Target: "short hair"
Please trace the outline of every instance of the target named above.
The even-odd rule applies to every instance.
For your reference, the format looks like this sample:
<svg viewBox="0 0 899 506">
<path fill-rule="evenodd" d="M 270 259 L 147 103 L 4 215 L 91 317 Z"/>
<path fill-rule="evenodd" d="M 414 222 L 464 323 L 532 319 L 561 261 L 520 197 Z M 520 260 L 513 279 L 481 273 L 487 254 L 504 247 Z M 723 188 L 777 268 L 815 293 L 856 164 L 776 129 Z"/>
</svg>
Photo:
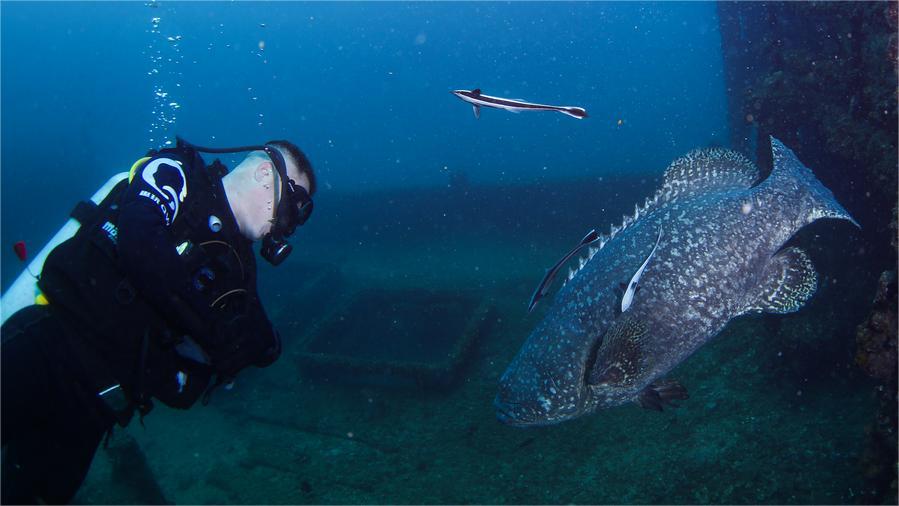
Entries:
<svg viewBox="0 0 899 506">
<path fill-rule="evenodd" d="M 311 163 L 302 150 L 299 149 L 296 145 L 289 141 L 285 140 L 274 140 L 266 143 L 274 146 L 283 152 L 286 152 L 291 158 L 299 173 L 306 175 L 309 181 L 309 192 L 310 196 L 316 192 L 317 188 L 316 177 Z"/>
</svg>

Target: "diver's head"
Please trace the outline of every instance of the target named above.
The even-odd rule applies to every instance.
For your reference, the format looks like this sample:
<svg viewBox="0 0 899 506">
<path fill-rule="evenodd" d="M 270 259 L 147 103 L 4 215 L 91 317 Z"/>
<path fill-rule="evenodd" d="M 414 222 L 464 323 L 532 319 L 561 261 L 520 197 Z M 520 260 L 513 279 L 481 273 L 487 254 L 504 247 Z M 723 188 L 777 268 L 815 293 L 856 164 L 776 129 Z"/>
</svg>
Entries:
<svg viewBox="0 0 899 506">
<path fill-rule="evenodd" d="M 300 149 L 289 141 L 270 141 L 267 145 L 277 150 L 284 161 L 287 177 L 294 183 L 290 190 L 293 195 L 282 195 L 285 185 L 270 154 L 262 150 L 252 151 L 233 170 L 223 177 L 223 183 L 229 204 L 242 234 L 249 239 L 254 241 L 278 235 L 277 240 L 281 241 L 306 219 L 311 211 L 311 196 L 316 192 L 316 179 L 310 162 Z M 282 217 L 282 226 L 275 230 L 275 222 L 278 217 L 278 206 L 282 198 L 294 199 L 296 210 L 292 209 Z"/>
</svg>

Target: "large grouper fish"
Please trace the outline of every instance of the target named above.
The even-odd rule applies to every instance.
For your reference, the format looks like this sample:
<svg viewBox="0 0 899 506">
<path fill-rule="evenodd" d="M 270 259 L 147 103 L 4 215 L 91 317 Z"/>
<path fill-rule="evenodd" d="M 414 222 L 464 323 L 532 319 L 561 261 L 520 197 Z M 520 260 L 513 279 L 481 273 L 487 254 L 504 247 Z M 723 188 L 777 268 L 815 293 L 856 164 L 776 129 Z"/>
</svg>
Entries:
<svg viewBox="0 0 899 506">
<path fill-rule="evenodd" d="M 736 152 L 719 148 L 696 150 L 672 162 L 657 193 L 607 235 L 589 234 L 581 244 L 589 252 L 556 295 L 553 303 L 503 375 L 494 404 L 500 421 L 515 426 L 550 425 L 632 401 L 653 410 L 687 397 L 685 388 L 664 376 L 722 330 L 730 320 L 741 315 L 761 312 L 783 314 L 798 311 L 817 289 L 817 275 L 807 254 L 799 248 L 782 246 L 803 227 L 820 218 L 845 219 L 859 226 L 832 194 L 779 140 L 771 138 L 773 169 L 769 177 L 755 185 L 760 173 L 752 162 Z"/>
</svg>

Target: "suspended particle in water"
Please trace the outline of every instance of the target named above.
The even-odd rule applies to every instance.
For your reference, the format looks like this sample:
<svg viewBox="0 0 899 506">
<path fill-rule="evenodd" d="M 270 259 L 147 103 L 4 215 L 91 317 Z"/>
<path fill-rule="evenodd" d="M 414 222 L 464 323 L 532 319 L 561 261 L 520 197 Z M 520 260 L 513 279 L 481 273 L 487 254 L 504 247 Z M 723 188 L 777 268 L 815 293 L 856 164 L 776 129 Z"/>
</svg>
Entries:
<svg viewBox="0 0 899 506">
<path fill-rule="evenodd" d="M 259 40 L 258 45 L 258 47 L 260 51 L 264 51 L 265 47 L 265 41 L 263 40 Z"/>
</svg>

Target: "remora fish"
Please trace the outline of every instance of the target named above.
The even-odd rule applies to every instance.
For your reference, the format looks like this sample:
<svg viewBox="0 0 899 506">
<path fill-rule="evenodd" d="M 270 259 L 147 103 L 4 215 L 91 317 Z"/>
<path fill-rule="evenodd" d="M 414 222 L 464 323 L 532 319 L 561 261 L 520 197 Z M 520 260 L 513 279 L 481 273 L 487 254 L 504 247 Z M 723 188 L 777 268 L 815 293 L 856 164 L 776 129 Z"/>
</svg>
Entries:
<svg viewBox="0 0 899 506">
<path fill-rule="evenodd" d="M 788 313 L 798 311 L 817 289 L 817 275 L 805 251 L 794 247 L 781 249 L 785 242 L 804 226 L 820 218 L 845 219 L 859 226 L 827 190 L 781 141 L 771 138 L 774 165 L 771 175 L 757 186 L 758 169 L 742 155 L 724 149 L 696 150 L 670 164 L 659 191 L 612 233 L 599 239 L 600 246 L 558 292 L 553 305 L 529 337 L 500 380 L 499 392 L 494 402 L 499 420 L 517 426 L 553 424 L 632 401 L 653 409 L 688 396 L 682 386 L 663 377 L 721 331 L 732 318 L 749 313 Z M 615 288 L 641 265 L 651 249 L 658 229 L 666 231 L 640 281 L 641 290 L 626 313 L 618 313 Z"/>
<path fill-rule="evenodd" d="M 581 250 L 584 247 L 596 241 L 599 235 L 594 229 L 589 232 L 580 242 L 552 267 L 548 269 L 543 279 L 533 294 L 529 302 L 528 308 L 528 312 L 532 311 L 539 300 L 545 295 L 552 283 L 559 269 Z"/>
<path fill-rule="evenodd" d="M 661 239 L 662 231 L 660 228 L 656 242 L 646 259 L 637 271 L 636 271 L 631 280 L 628 284 L 622 297 L 621 306 L 621 312 L 623 313 L 628 310 L 633 302 L 633 298 L 639 286 L 638 285 L 643 273 L 653 256 Z"/>
<path fill-rule="evenodd" d="M 520 100 L 503 98 L 485 95 L 481 94 L 481 89 L 476 89 L 472 90 L 455 90 L 451 92 L 462 100 L 472 104 L 475 117 L 480 118 L 480 106 L 502 109 L 512 112 L 517 113 L 521 111 L 542 110 L 549 111 L 557 111 L 575 118 L 580 119 L 587 117 L 586 110 L 580 107 L 566 106 L 556 106 L 532 103 Z"/>
</svg>

